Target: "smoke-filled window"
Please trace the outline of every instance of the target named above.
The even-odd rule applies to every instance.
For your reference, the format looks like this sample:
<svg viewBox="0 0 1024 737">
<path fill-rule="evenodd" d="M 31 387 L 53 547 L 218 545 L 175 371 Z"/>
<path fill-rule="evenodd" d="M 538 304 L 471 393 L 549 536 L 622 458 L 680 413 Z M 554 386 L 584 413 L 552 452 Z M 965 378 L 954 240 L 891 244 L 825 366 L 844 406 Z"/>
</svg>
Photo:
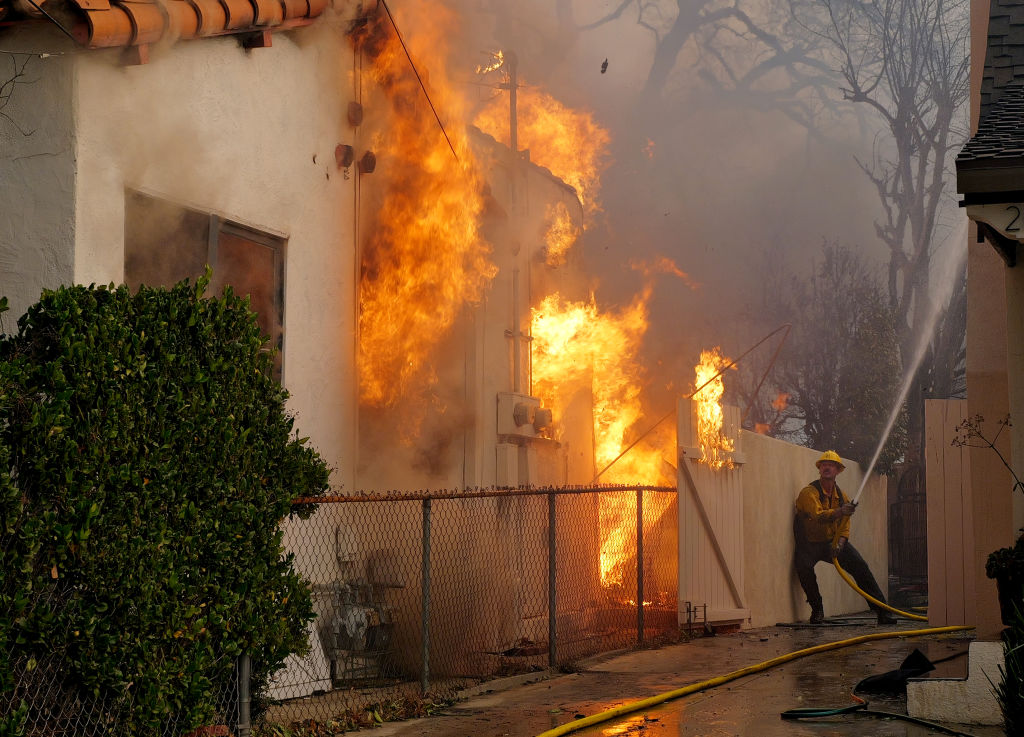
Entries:
<svg viewBox="0 0 1024 737">
<path fill-rule="evenodd" d="M 150 286 L 168 286 L 187 278 L 193 281 L 204 272 L 207 263 L 212 267 L 211 293 L 220 294 L 224 286 L 230 285 L 237 295 L 248 295 L 262 331 L 270 337 L 269 344 L 277 348 L 274 363 L 274 376 L 280 381 L 283 376 L 283 343 L 284 239 L 223 219 L 216 215 L 187 208 L 137 192 L 126 192 L 125 218 L 125 281 L 133 290 L 144 284 Z"/>
</svg>

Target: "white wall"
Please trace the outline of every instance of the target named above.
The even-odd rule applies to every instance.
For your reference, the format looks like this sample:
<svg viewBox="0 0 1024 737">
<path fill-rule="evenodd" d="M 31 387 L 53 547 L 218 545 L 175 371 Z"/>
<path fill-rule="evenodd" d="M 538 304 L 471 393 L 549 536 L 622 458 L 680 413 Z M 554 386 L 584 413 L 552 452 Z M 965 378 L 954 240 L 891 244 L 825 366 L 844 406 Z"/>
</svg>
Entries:
<svg viewBox="0 0 1024 737">
<path fill-rule="evenodd" d="M 3 332 L 15 333 L 17 318 L 39 298 L 42 290 L 70 282 L 74 265 L 73 244 L 74 233 L 73 202 L 75 190 L 75 154 L 70 99 L 73 77 L 74 56 L 59 51 L 71 51 L 69 42 L 45 28 L 40 31 L 5 36 L 5 50 L 37 51 L 33 54 L 3 54 L 2 80 L 19 67 L 24 75 L 13 88 L 0 118 L 0 296 L 9 297 L 11 312 L 2 315 Z"/>
<path fill-rule="evenodd" d="M 793 569 L 794 540 L 792 530 L 794 503 L 799 491 L 818 476 L 814 463 L 822 451 L 812 450 L 744 430 L 741 440 L 746 462 L 742 468 L 745 553 L 745 596 L 751 612 L 750 627 L 770 626 L 780 622 L 807 621 L 810 611 Z M 883 592 L 887 592 L 888 568 L 886 478 L 874 474 L 860 497 L 858 510 L 852 519 L 851 541 L 867 562 Z M 849 587 L 830 564 L 818 563 L 816 571 L 827 617 L 867 610 L 867 602 Z M 840 488 L 852 498 L 857 494 L 863 474 L 856 464 L 844 459 L 846 468 L 837 479 Z"/>
<path fill-rule="evenodd" d="M 334 150 L 338 143 L 356 144 L 356 132 L 348 126 L 345 111 L 352 94 L 352 52 L 343 34 L 326 18 L 310 27 L 273 35 L 273 47 L 246 51 L 231 37 L 186 42 L 154 49 L 148 65 L 120 66 L 118 51 L 79 55 L 75 69 L 73 103 L 78 134 L 74 282 L 119 283 L 124 279 L 124 189 L 133 188 L 286 238 L 285 277 L 284 382 L 291 395 L 289 409 L 297 415 L 297 427 L 335 468 L 333 484 L 350 486 L 355 415 L 355 273 L 354 224 L 355 174 L 347 181 L 335 165 Z"/>
</svg>

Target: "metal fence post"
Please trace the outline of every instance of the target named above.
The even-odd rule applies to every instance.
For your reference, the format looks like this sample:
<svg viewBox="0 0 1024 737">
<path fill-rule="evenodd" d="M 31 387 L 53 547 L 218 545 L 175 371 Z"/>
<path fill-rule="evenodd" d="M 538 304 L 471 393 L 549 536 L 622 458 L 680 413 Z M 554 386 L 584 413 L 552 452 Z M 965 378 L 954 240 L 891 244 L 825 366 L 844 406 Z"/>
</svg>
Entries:
<svg viewBox="0 0 1024 737">
<path fill-rule="evenodd" d="M 643 540 L 643 489 L 637 489 L 636 494 L 636 550 L 637 572 L 637 642 L 642 645 L 644 641 L 644 612 L 643 603 L 644 599 Z"/>
<path fill-rule="evenodd" d="M 251 670 L 251 662 L 249 654 L 242 654 L 237 657 L 236 670 L 236 680 L 237 684 L 236 693 L 237 702 L 236 707 L 237 722 L 235 734 L 239 737 L 249 737 L 251 730 L 251 722 L 250 707 L 251 699 L 250 692 Z"/>
<path fill-rule="evenodd" d="M 548 572 L 548 613 L 549 667 L 554 668 L 557 663 L 556 639 L 557 635 L 556 618 L 556 569 L 556 494 L 552 491 L 548 496 L 548 547 L 549 551 Z"/>
<path fill-rule="evenodd" d="M 431 525 L 431 498 L 424 498 L 422 504 L 422 578 L 421 589 L 422 607 L 421 628 L 422 652 L 421 691 L 425 696 L 429 689 L 429 669 L 430 637 L 429 626 L 430 604 L 430 551 L 431 543 L 430 539 Z"/>
</svg>

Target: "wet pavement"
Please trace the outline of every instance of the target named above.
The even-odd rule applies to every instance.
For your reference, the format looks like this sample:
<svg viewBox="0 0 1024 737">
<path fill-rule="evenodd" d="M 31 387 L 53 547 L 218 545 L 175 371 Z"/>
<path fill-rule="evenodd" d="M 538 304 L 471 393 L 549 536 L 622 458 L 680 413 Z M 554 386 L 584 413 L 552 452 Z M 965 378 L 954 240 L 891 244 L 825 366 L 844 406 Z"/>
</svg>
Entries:
<svg viewBox="0 0 1024 737">
<path fill-rule="evenodd" d="M 779 626 L 699 638 L 675 645 L 606 655 L 578 663 L 578 672 L 550 674 L 528 684 L 523 677 L 485 684 L 437 716 L 385 725 L 366 733 L 375 737 L 532 737 L 577 718 L 701 682 L 805 648 L 868 634 L 924 628 L 924 624 L 902 620 L 894 626 L 876 626 L 872 617 L 863 616 L 832 627 Z M 837 708 L 853 705 L 852 690 L 862 679 L 896 669 L 916 647 L 937 667 L 932 675 L 965 676 L 970 633 L 961 633 L 884 639 L 806 656 L 703 691 L 570 733 L 579 736 L 615 735 L 724 737 L 728 736 L 789 737 L 812 735 L 819 737 L 920 737 L 945 733 L 906 721 L 857 715 L 846 715 L 795 722 L 779 718 L 783 711 L 803 707 Z M 862 694 L 873 710 L 906 714 L 906 697 L 882 697 Z M 1000 727 L 945 724 L 941 725 L 977 737 L 1003 737 Z"/>
</svg>

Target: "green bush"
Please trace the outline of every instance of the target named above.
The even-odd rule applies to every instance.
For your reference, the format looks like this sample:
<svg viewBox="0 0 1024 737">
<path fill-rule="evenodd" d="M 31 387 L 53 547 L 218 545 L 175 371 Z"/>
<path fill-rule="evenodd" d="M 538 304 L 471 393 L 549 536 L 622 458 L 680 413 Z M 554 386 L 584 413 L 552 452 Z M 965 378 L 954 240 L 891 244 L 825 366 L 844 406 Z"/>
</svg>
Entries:
<svg viewBox="0 0 1024 737">
<path fill-rule="evenodd" d="M 1004 664 L 1000 669 L 1001 681 L 997 684 L 993 684 L 1003 717 L 1005 734 L 1009 737 L 1019 737 L 1024 734 L 1024 614 L 1018 605 L 1014 610 L 1009 627 L 1002 632 L 1004 657 Z"/>
<path fill-rule="evenodd" d="M 0 455 L 0 494 L 3 616 L 0 637 L 13 655 L 62 651 L 71 683 L 88 694 L 131 704 L 114 727 L 114 734 L 155 735 L 170 718 L 184 731 L 214 718 L 216 693 L 232 679 L 235 655 L 252 654 L 254 682 L 262 686 L 288 655 L 306 647 L 306 626 L 313 616 L 310 592 L 282 551 L 280 521 L 291 513 L 293 498 L 323 494 L 330 471 L 317 453 L 293 435 L 293 420 L 285 411 L 286 392 L 270 378 L 272 360 L 248 303 L 226 290 L 222 298 L 204 299 L 209 274 L 193 286 L 184 281 L 170 289 L 74 286 L 50 291 L 19 320 L 17 333 L 0 344 Z M 19 619 L 19 598 L 29 589 L 37 603 Z M 46 586 L 60 595 L 39 596 Z"/>
<path fill-rule="evenodd" d="M 0 696 L 11 692 L 15 684 L 15 650 L 24 645 L 23 623 L 32 610 L 33 592 L 33 562 L 40 538 L 38 521 L 29 520 L 23 515 L 24 507 L 21 494 L 10 476 L 10 454 L 6 445 L 0 439 Z M 0 736 L 15 737 L 21 734 L 27 706 L 20 702 L 10 713 L 0 713 Z M 10 377 L 0 363 L 0 416 L 4 415 L 11 404 Z M 0 315 L 7 310 L 7 300 L 0 297 Z"/>
</svg>

